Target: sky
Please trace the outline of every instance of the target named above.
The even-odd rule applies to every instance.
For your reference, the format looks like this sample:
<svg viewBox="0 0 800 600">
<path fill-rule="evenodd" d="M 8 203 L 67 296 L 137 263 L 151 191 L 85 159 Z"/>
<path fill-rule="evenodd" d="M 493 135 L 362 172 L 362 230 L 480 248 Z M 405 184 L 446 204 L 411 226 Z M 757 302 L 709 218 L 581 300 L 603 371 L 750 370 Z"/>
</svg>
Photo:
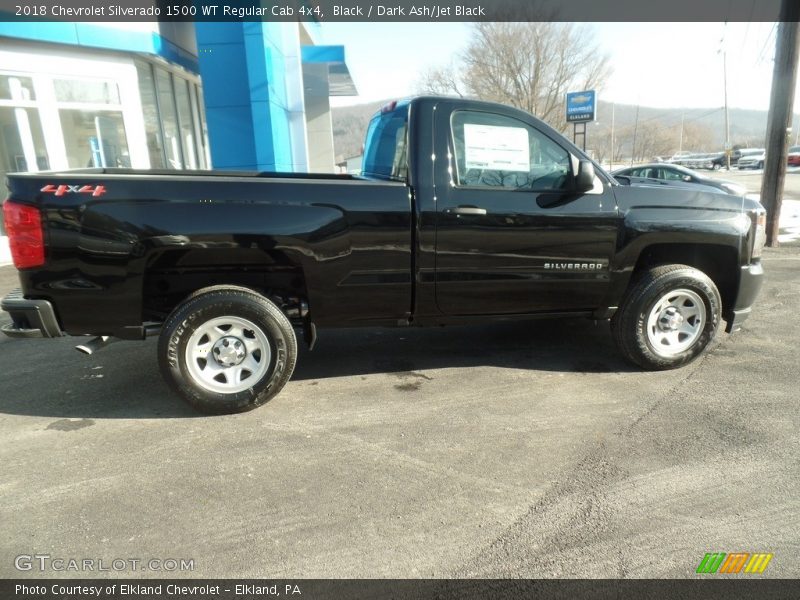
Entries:
<svg viewBox="0 0 800 600">
<path fill-rule="evenodd" d="M 773 23 L 591 23 L 586 25 L 592 32 L 599 48 L 610 56 L 613 74 L 600 92 L 600 99 L 620 103 L 664 108 L 675 107 L 718 107 L 724 105 L 723 50 L 727 57 L 728 98 L 730 107 L 768 110 L 776 29 Z M 344 44 L 349 69 L 360 94 L 356 97 L 332 98 L 332 106 L 343 106 L 405 96 L 417 92 L 420 76 L 427 68 L 449 65 L 469 42 L 471 25 L 467 23 L 326 23 L 322 29 L 325 44 Z M 800 112 L 800 90 L 795 96 L 795 112 Z"/>
</svg>

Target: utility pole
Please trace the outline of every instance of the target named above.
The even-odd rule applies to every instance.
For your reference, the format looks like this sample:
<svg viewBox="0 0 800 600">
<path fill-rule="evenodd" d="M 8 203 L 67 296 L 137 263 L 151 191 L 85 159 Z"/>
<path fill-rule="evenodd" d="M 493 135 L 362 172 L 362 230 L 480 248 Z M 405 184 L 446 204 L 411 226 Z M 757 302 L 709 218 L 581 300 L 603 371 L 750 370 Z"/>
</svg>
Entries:
<svg viewBox="0 0 800 600">
<path fill-rule="evenodd" d="M 616 103 L 612 102 L 611 128 L 611 150 L 610 165 L 610 169 L 613 170 L 614 157 L 615 135 L 615 104 Z"/>
<path fill-rule="evenodd" d="M 724 89 L 724 106 L 725 128 L 725 146 L 726 168 L 729 172 L 730 169 L 731 148 L 730 137 L 729 114 L 728 104 L 727 83 L 727 68 L 726 59 L 727 51 L 723 50 L 723 67 Z"/>
<path fill-rule="evenodd" d="M 679 142 L 679 153 L 682 152 L 683 136 L 684 132 L 684 128 L 685 110 L 682 111 L 681 124 Z"/>
<path fill-rule="evenodd" d="M 631 152 L 631 157 L 630 166 L 632 167 L 634 162 L 635 150 L 635 146 L 638 127 L 639 113 L 640 104 L 637 104 L 635 123 Z"/>
<path fill-rule="evenodd" d="M 766 155 L 761 190 L 761 202 L 767 211 L 767 246 L 774 247 L 778 245 L 779 222 L 787 158 L 786 143 L 787 131 L 792 111 L 796 83 L 800 37 L 800 3 L 795 0 L 782 0 L 780 19 L 777 29 L 776 46 L 767 129 Z"/>
</svg>

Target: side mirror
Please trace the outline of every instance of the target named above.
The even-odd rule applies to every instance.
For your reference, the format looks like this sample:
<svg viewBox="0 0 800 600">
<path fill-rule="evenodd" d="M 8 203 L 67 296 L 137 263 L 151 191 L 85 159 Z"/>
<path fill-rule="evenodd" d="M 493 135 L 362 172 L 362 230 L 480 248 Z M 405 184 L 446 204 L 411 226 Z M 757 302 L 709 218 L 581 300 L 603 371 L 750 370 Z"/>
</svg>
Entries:
<svg viewBox="0 0 800 600">
<path fill-rule="evenodd" d="M 593 165 L 590 161 L 582 160 L 579 164 L 578 171 L 575 180 L 575 188 L 578 193 L 586 193 L 594 188 L 595 173 Z"/>
<path fill-rule="evenodd" d="M 684 175 L 682 179 L 686 182 L 690 182 L 692 181 L 692 177 L 689 175 Z"/>
</svg>

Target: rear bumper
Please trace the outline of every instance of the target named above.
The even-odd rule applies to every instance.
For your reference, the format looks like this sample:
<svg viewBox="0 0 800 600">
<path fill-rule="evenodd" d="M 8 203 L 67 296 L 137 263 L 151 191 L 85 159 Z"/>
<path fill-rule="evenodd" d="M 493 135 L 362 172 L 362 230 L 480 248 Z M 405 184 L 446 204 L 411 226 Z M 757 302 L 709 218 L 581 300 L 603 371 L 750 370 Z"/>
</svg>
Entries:
<svg viewBox="0 0 800 600">
<path fill-rule="evenodd" d="M 757 263 L 741 267 L 741 273 L 739 291 L 733 309 L 726 317 L 727 324 L 726 331 L 728 333 L 739 330 L 742 323 L 749 317 L 753 303 L 758 295 L 763 284 L 764 271 L 761 263 Z"/>
<path fill-rule="evenodd" d="M 51 338 L 64 336 L 58 323 L 52 304 L 48 300 L 34 299 L 26 299 L 20 289 L 15 289 L 4 298 L 0 304 L 3 310 L 10 314 L 13 323 L 2 326 L 0 330 L 4 334 L 10 337 L 20 337 L 24 338 L 37 337 L 44 337 Z"/>
</svg>

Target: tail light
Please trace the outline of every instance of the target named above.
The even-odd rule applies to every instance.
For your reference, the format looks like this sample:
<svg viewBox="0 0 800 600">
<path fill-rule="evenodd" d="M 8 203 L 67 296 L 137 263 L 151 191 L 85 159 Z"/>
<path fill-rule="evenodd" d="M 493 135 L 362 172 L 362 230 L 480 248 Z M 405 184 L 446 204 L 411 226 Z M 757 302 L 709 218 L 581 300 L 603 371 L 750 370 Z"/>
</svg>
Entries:
<svg viewBox="0 0 800 600">
<path fill-rule="evenodd" d="M 756 226 L 755 231 L 752 254 L 751 253 L 752 258 L 761 258 L 766 241 L 766 213 L 762 211 L 756 214 L 754 218 L 755 226 Z"/>
<path fill-rule="evenodd" d="M 3 205 L 3 209 L 5 228 L 8 236 L 11 253 L 14 264 L 17 269 L 22 269 L 41 266 L 45 261 L 44 237 L 42 227 L 40 212 L 38 208 L 20 204 L 7 200 Z"/>
</svg>

